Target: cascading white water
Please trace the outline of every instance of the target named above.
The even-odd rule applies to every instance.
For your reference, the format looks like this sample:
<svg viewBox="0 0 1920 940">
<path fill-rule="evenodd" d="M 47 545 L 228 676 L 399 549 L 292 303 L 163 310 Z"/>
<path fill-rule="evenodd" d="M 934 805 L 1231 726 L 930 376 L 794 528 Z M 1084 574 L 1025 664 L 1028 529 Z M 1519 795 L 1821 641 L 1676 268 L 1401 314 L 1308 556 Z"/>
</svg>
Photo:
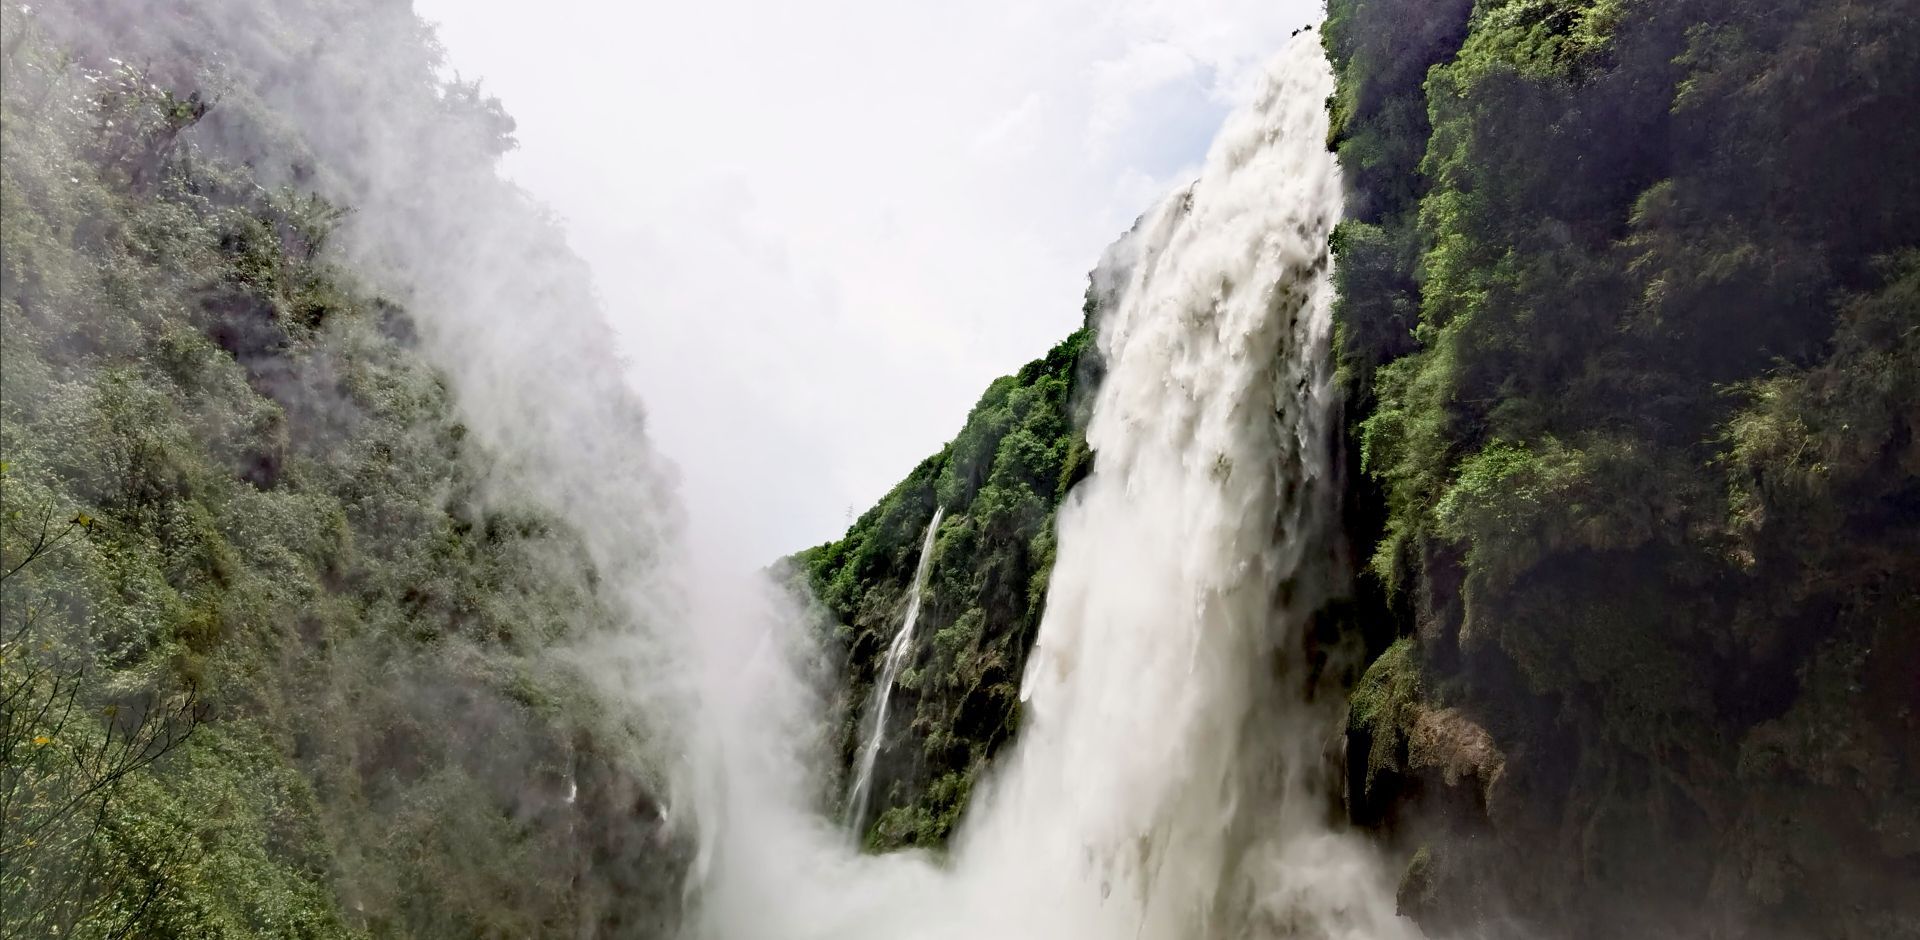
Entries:
<svg viewBox="0 0 1920 940">
<path fill-rule="evenodd" d="M 1227 940 L 1231 938 L 1413 938 L 1363 841 L 1334 829 L 1321 776 L 1339 712 L 1309 698 L 1301 633 L 1313 611 L 1339 590 L 1338 487 L 1331 455 L 1337 405 L 1331 383 L 1328 237 L 1342 204 L 1337 167 L 1324 145 L 1330 70 L 1311 38 L 1295 43 L 1271 65 L 1266 91 L 1222 129 L 1198 181 L 1154 210 L 1109 254 L 1095 285 L 1114 297 L 1098 329 L 1107 370 L 1087 429 L 1096 467 L 1063 508 L 1047 606 L 1022 690 L 1025 705 L 1018 744 L 968 810 L 950 856 L 942 865 L 916 854 L 860 858 L 805 819 L 800 789 L 733 791 L 706 888 L 706 935 L 728 939 L 1005 937 L 1011 940 Z"/>
<path fill-rule="evenodd" d="M 890 643 L 872 695 L 871 716 L 866 739 L 859 752 L 859 760 L 849 795 L 845 824 L 856 841 L 867 814 L 874 768 L 884 743 L 891 695 L 904 664 L 911 656 L 914 630 L 919 616 L 935 538 L 945 510 L 937 506 L 924 535 L 909 591 L 907 608 L 901 626 Z"/>
</svg>

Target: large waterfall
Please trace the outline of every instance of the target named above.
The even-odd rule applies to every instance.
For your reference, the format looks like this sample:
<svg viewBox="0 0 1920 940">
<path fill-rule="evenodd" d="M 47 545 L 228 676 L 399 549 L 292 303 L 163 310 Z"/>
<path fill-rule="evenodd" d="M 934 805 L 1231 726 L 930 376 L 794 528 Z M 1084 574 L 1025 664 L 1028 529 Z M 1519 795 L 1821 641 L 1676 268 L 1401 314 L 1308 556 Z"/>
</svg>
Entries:
<svg viewBox="0 0 1920 940">
<path fill-rule="evenodd" d="M 1338 485 L 1330 468 L 1336 404 L 1331 386 L 1328 237 L 1342 203 L 1337 168 L 1325 145 L 1329 69 L 1312 38 L 1296 42 L 1271 65 L 1266 90 L 1223 128 L 1196 183 L 1160 204 L 1111 253 L 1102 271 L 1118 295 L 1099 330 L 1107 372 L 1087 430 L 1097 466 L 1064 506 L 1047 607 L 1022 691 L 1026 703 L 1018 745 L 972 804 L 949 858 L 851 856 L 829 822 L 808 816 L 796 760 L 769 758 L 779 734 L 732 729 L 724 818 L 709 846 L 702 907 L 709 936 L 730 938 L 1009 938 L 1013 940 L 1206 940 L 1213 938 L 1403 938 L 1411 935 L 1363 842 L 1335 830 L 1323 781 L 1326 747 L 1340 720 L 1333 707 L 1311 704 L 1301 634 L 1311 613 L 1338 590 Z"/>
</svg>

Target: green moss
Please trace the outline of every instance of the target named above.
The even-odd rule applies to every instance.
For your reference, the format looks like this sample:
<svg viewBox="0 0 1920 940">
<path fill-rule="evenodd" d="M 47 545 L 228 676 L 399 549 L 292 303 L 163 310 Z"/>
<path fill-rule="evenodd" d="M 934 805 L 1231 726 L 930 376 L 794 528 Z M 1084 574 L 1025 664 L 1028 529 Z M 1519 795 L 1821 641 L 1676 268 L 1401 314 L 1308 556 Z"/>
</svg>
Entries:
<svg viewBox="0 0 1920 940">
<path fill-rule="evenodd" d="M 1350 695 L 1348 720 L 1350 732 L 1363 736 L 1367 743 L 1365 786 L 1370 789 L 1381 771 L 1403 772 L 1406 746 L 1424 698 L 1418 652 L 1410 638 L 1401 638 L 1371 663 Z"/>
<path fill-rule="evenodd" d="M 1618 902 L 1666 896 L 1720 925 L 1753 904 L 1814 934 L 1865 937 L 1892 923 L 1910 931 L 1920 912 L 1868 887 L 1888 865 L 1826 847 L 1810 831 L 1871 832 L 1875 815 L 1855 793 L 1887 791 L 1754 759 L 1795 750 L 1787 724 L 1846 740 L 1883 733 L 1893 694 L 1875 681 L 1902 653 L 1867 641 L 1906 621 L 1888 602 L 1915 578 L 1911 548 L 1920 520 L 1913 452 L 1916 217 L 1885 208 L 1915 201 L 1920 178 L 1895 155 L 1915 145 L 1915 102 L 1889 90 L 1920 79 L 1910 3 L 1863 4 L 1502 0 L 1466 6 L 1344 0 L 1331 4 L 1325 43 L 1337 71 L 1333 136 L 1353 190 L 1339 236 L 1336 316 L 1367 505 L 1355 516 L 1379 522 L 1355 533 L 1396 602 L 1387 606 L 1401 640 L 1381 649 L 1353 696 L 1355 762 L 1378 770 L 1406 701 L 1460 708 L 1509 756 L 1495 807 L 1430 799 L 1423 810 L 1482 849 L 1432 855 L 1439 905 L 1436 924 L 1510 902 L 1546 923 L 1606 911 L 1594 936 L 1635 935 Z M 1871 650 L 1848 685 L 1816 661 L 1845 649 Z M 1821 807 L 1817 826 L 1778 825 L 1790 793 Z M 1467 866 L 1518 871 L 1505 886 Z M 1906 763 L 1883 779 L 1920 783 Z M 1396 679 L 1421 662 L 1422 684 Z"/>
</svg>

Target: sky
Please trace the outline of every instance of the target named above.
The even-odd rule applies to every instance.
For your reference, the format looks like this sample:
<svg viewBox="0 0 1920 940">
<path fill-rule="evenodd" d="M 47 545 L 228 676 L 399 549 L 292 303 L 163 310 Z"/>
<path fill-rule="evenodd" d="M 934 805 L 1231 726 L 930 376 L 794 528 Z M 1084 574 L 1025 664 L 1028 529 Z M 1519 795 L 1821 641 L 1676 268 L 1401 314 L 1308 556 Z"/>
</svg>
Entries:
<svg viewBox="0 0 1920 940">
<path fill-rule="evenodd" d="M 420 15 L 437 26 L 452 69 L 500 98 L 519 125 L 504 172 L 555 211 L 593 275 L 660 448 L 679 468 L 695 564 L 740 569 L 831 539 L 956 432 L 987 383 L 1040 355 L 1078 326 L 1086 276 L 1104 248 L 1159 196 L 1193 177 L 1225 113 L 1253 92 L 1260 67 L 1296 29 L 1320 19 L 1320 0 L 877 0 L 646 2 L 415 0 Z"/>
</svg>

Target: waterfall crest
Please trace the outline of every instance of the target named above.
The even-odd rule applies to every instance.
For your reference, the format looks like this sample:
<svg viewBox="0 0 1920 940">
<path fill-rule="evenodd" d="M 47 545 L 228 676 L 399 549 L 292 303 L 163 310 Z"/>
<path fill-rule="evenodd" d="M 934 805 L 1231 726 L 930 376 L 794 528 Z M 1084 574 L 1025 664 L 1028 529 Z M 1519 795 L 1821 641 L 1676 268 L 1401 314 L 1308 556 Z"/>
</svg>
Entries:
<svg viewBox="0 0 1920 940">
<path fill-rule="evenodd" d="M 1332 381 L 1328 238 L 1342 206 L 1337 167 L 1324 145 L 1329 74 L 1316 46 L 1302 42 L 1276 61 L 1262 96 L 1223 128 L 1199 181 L 1153 210 L 1136 232 L 1131 273 L 1099 336 L 1107 371 L 1087 429 L 1096 467 L 1062 513 L 1048 604 L 1021 693 L 1026 702 L 1020 746 L 963 837 L 960 868 L 997 869 L 1016 858 L 1027 872 L 996 887 L 996 894 L 1028 887 L 1028 910 L 1055 922 L 1004 925 L 1021 936 L 1180 938 L 1257 936 L 1390 937 L 1407 933 L 1362 844 L 1330 829 L 1321 777 L 1325 745 L 1339 714 L 1309 704 L 1301 634 L 1315 610 L 1342 589 L 1338 539 L 1339 486 L 1333 461 L 1337 403 Z"/>
</svg>

